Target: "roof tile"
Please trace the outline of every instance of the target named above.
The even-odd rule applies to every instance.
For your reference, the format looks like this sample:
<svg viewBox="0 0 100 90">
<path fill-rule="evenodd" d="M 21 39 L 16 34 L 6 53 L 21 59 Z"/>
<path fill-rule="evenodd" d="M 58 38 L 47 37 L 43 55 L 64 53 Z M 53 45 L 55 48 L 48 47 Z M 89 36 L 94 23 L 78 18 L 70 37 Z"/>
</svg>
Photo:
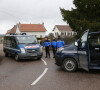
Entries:
<svg viewBox="0 0 100 90">
<path fill-rule="evenodd" d="M 43 25 L 41 24 L 18 24 L 19 30 L 22 32 L 35 32 L 33 31 L 38 32 L 43 31 L 47 31 Z"/>
</svg>

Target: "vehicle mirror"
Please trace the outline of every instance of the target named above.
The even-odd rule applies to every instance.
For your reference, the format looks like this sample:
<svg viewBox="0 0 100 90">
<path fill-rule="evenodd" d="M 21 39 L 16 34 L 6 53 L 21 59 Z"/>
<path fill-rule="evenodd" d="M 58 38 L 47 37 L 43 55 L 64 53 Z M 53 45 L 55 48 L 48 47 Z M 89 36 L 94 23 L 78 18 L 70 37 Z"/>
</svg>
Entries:
<svg viewBox="0 0 100 90">
<path fill-rule="evenodd" d="M 78 46 L 78 42 L 75 42 L 75 46 Z"/>
</svg>

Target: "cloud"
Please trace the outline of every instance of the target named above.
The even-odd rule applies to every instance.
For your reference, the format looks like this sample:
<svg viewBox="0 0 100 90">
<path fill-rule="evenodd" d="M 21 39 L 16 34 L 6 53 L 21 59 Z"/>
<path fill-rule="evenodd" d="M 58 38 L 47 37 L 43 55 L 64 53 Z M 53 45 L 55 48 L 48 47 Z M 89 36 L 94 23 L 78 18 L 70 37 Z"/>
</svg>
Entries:
<svg viewBox="0 0 100 90">
<path fill-rule="evenodd" d="M 59 7 L 66 8 L 64 9 L 69 9 L 69 10 L 73 7 L 74 7 L 73 3 L 71 2 L 74 0 L 0 0 L 0 28 L 3 28 L 1 29 L 0 29 L 0 33 L 6 33 L 6 31 L 12 27 L 12 26 L 20 21 L 22 23 L 40 23 L 44 22 L 45 26 L 49 32 L 53 29 L 54 25 L 59 24 L 66 24 L 62 19 L 62 17 L 60 13 Z"/>
</svg>

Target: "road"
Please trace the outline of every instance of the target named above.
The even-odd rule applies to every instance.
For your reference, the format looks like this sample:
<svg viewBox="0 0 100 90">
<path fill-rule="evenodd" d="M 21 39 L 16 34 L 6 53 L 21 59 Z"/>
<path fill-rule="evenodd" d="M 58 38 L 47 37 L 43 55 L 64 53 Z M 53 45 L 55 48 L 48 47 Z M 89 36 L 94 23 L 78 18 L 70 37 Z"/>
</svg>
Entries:
<svg viewBox="0 0 100 90">
<path fill-rule="evenodd" d="M 13 58 L 9 57 L 4 57 L 4 54 L 2 50 L 2 45 L 0 45 L 0 55 L 1 55 L 3 59 L 0 64 L 0 90 L 100 90 L 100 70 L 93 70 L 89 72 L 89 73 L 83 70 L 78 70 L 77 72 L 73 72 L 73 73 L 63 71 L 62 69 L 54 64 L 55 63 L 53 58 L 52 57 L 52 51 L 51 54 L 51 58 L 49 59 L 43 58 L 46 56 L 44 55 L 42 59 L 43 60 L 25 60 L 18 62 L 16 62 Z"/>
</svg>

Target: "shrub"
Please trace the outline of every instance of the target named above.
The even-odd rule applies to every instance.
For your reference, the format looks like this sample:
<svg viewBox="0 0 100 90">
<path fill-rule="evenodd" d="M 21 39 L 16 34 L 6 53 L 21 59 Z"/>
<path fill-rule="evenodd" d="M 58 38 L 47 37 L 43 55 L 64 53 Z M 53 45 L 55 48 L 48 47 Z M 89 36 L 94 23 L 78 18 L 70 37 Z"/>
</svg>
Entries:
<svg viewBox="0 0 100 90">
<path fill-rule="evenodd" d="M 77 39 L 73 37 L 65 37 L 61 39 L 64 40 L 66 45 L 69 44 L 70 44 L 76 41 Z"/>
</svg>

